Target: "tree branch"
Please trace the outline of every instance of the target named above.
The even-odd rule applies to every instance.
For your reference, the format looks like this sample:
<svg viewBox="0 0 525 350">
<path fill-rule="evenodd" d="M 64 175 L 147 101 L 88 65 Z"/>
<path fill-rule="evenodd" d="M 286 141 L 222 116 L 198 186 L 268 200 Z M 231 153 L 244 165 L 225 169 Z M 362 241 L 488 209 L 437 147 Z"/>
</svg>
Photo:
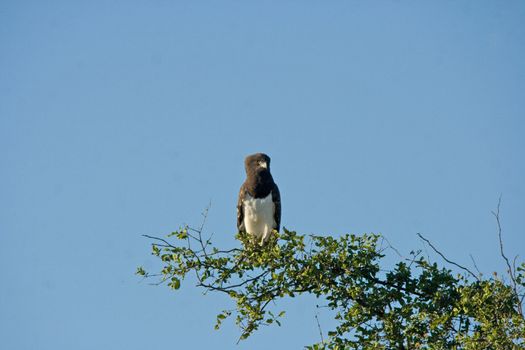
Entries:
<svg viewBox="0 0 525 350">
<path fill-rule="evenodd" d="M 502 235 L 502 230 L 500 218 L 501 195 L 500 195 L 496 211 L 491 211 L 496 220 L 497 226 L 498 235 L 500 251 L 500 254 L 506 263 L 508 273 L 510 277 L 513 289 L 514 292 L 519 301 L 518 305 L 518 309 L 521 315 L 523 315 L 523 311 L 521 299 L 520 301 L 517 287 L 517 283 L 515 275 L 515 261 L 517 257 L 514 260 L 514 268 L 512 267 L 510 262 L 504 252 L 503 242 Z"/>
<path fill-rule="evenodd" d="M 479 277 L 475 274 L 469 269 L 463 266 L 448 259 L 436 248 L 435 248 L 433 244 L 420 233 L 416 234 L 423 240 L 439 255 L 447 262 L 465 271 L 475 278 L 476 280 L 480 281 Z"/>
</svg>

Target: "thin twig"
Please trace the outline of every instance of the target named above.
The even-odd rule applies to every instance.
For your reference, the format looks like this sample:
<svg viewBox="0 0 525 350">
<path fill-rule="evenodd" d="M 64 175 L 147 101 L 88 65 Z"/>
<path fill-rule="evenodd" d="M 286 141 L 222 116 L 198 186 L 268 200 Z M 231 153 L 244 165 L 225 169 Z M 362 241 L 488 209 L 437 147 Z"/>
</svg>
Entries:
<svg viewBox="0 0 525 350">
<path fill-rule="evenodd" d="M 317 324 L 319 332 L 321 338 L 321 342 L 324 343 L 324 340 L 322 331 L 318 317 L 317 313 L 315 316 L 315 317 Z"/>
<path fill-rule="evenodd" d="M 415 252 L 411 252 L 411 255 L 414 256 L 410 259 L 407 258 L 406 260 L 411 262 L 410 263 L 408 266 L 410 268 L 414 262 L 416 262 L 417 257 L 421 254 L 422 254 L 422 250 L 420 249 L 419 249 Z M 430 262 L 430 259 L 427 260 Z M 427 254 L 428 256 L 428 253 Z"/>
<path fill-rule="evenodd" d="M 164 246 L 172 248 L 176 248 L 176 247 L 172 245 L 167 241 L 164 239 L 157 237 L 144 234 L 142 236 L 147 238 L 157 240 L 165 243 L 166 245 Z M 157 244 L 155 245 L 159 245 L 159 246 L 161 245 Z"/>
<path fill-rule="evenodd" d="M 474 266 L 480 277 L 482 276 L 482 274 L 478 267 L 474 258 L 472 255 L 473 254 L 469 254 L 470 257 L 472 261 Z"/>
<path fill-rule="evenodd" d="M 502 236 L 502 229 L 500 219 L 500 211 L 501 197 L 500 195 L 499 199 L 496 212 L 493 211 L 491 212 L 494 216 L 496 218 L 498 234 L 500 249 L 500 254 L 503 258 L 505 261 L 508 268 L 508 271 L 513 283 L 514 283 L 515 286 L 515 281 L 512 267 L 511 266 L 509 259 L 507 257 L 504 252 Z"/>
<path fill-rule="evenodd" d="M 199 231 L 202 232 L 208 216 L 209 211 L 211 207 L 211 199 L 208 205 L 202 213 L 201 215 L 203 216 L 203 220 L 200 227 Z"/>
<path fill-rule="evenodd" d="M 221 287 L 213 286 L 213 285 L 200 282 L 197 286 L 202 286 L 211 290 L 225 292 L 227 293 L 232 289 L 240 287 L 250 282 L 256 281 L 261 278 L 267 275 L 267 274 L 271 271 L 267 270 L 262 273 L 252 278 L 249 278 L 237 284 L 231 285 L 229 285 L 225 287 Z"/>
<path fill-rule="evenodd" d="M 516 262 L 519 256 L 519 254 L 515 256 L 513 260 L 513 270 L 515 274 L 516 271 Z"/>
<path fill-rule="evenodd" d="M 454 265 L 459 268 L 467 272 L 479 281 L 479 277 L 474 274 L 471 270 L 465 267 L 446 258 L 438 249 L 434 247 L 430 241 L 424 237 L 421 233 L 417 233 L 418 236 L 423 240 L 439 255 L 447 262 L 450 264 Z"/>
<path fill-rule="evenodd" d="M 510 277 L 515 295 L 518 296 L 517 282 L 515 275 L 515 263 L 517 256 L 514 260 L 514 268 L 512 267 L 510 262 L 504 252 L 503 242 L 502 235 L 502 230 L 500 218 L 501 195 L 500 195 L 496 211 L 490 211 L 494 216 L 496 220 L 497 226 L 500 249 L 500 255 L 505 261 L 508 269 L 508 273 Z M 518 310 L 521 315 L 523 315 L 522 302 L 521 304 L 521 300 L 518 304 Z"/>
<path fill-rule="evenodd" d="M 387 241 L 385 242 L 389 245 L 387 247 L 392 249 L 400 258 L 404 258 L 404 256 L 393 246 L 385 236 L 381 236 L 383 241 Z"/>
<path fill-rule="evenodd" d="M 206 258 L 208 257 L 206 249 L 206 246 L 203 241 L 202 236 L 203 229 L 206 222 L 209 210 L 211 206 L 211 200 L 207 207 L 203 212 L 202 214 L 203 218 L 201 225 L 198 231 L 198 240 L 202 249 L 202 251 L 204 255 Z"/>
</svg>

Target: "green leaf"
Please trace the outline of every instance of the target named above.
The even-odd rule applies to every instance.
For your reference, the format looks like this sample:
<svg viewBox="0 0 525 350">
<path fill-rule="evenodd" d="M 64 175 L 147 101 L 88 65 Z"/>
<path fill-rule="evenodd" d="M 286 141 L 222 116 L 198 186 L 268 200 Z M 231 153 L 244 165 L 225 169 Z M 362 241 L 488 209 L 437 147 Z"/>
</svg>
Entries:
<svg viewBox="0 0 525 350">
<path fill-rule="evenodd" d="M 160 250 L 157 245 L 153 244 L 152 245 L 152 254 L 156 256 L 159 256 L 160 252 Z"/>
<path fill-rule="evenodd" d="M 187 229 L 183 228 L 185 229 L 180 230 L 177 234 L 177 238 L 182 239 L 187 239 L 188 237 L 187 233 Z"/>
<path fill-rule="evenodd" d="M 179 279 L 177 277 L 173 277 L 172 276 L 171 281 L 169 284 L 172 289 L 177 290 L 179 289 L 181 284 Z"/>
</svg>

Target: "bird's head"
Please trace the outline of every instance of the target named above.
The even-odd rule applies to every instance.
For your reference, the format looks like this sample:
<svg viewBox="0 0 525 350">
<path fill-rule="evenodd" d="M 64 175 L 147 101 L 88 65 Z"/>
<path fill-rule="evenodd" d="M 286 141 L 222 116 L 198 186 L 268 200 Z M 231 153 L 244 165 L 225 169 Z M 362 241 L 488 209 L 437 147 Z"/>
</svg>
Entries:
<svg viewBox="0 0 525 350">
<path fill-rule="evenodd" d="M 265 172 L 270 172 L 270 160 L 271 160 L 269 156 L 263 153 L 257 153 L 247 156 L 245 159 L 245 169 L 247 174 L 251 173 L 253 174 L 257 174 Z"/>
</svg>

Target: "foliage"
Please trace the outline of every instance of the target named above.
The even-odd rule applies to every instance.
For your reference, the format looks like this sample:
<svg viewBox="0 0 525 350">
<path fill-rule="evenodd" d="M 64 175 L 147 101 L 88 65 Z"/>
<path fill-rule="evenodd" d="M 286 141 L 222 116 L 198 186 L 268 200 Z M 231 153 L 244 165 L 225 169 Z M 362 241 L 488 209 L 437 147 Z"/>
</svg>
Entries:
<svg viewBox="0 0 525 350">
<path fill-rule="evenodd" d="M 525 263 L 515 270 L 511 284 L 496 275 L 486 279 L 473 275 L 456 275 L 449 269 L 440 267 L 421 256 L 419 252 L 411 252 L 411 257 L 400 261 L 387 271 L 380 264 L 384 255 L 381 236 L 373 234 L 355 235 L 344 235 L 338 238 L 314 235 L 306 236 L 284 229 L 280 235 L 276 233 L 266 245 L 260 246 L 243 233 L 237 235 L 243 247 L 223 250 L 214 247 L 210 239 L 202 238 L 202 231 L 186 227 L 170 234 L 166 239 L 146 236 L 153 239 L 152 254 L 160 258 L 163 265 L 160 274 L 152 275 L 140 267 L 136 273 L 146 277 L 157 276 L 175 291 L 188 274 L 195 273 L 198 287 L 211 291 L 225 293 L 235 301 L 236 308 L 223 311 L 217 315 L 216 328 L 228 317 L 233 317 L 241 330 L 241 339 L 245 339 L 263 325 L 280 324 L 285 312 L 271 309 L 280 298 L 292 298 L 307 292 L 325 300 L 328 308 L 334 311 L 337 326 L 328 332 L 328 337 L 319 343 L 307 346 L 308 349 L 525 349 L 525 322 L 522 309 Z"/>
</svg>

